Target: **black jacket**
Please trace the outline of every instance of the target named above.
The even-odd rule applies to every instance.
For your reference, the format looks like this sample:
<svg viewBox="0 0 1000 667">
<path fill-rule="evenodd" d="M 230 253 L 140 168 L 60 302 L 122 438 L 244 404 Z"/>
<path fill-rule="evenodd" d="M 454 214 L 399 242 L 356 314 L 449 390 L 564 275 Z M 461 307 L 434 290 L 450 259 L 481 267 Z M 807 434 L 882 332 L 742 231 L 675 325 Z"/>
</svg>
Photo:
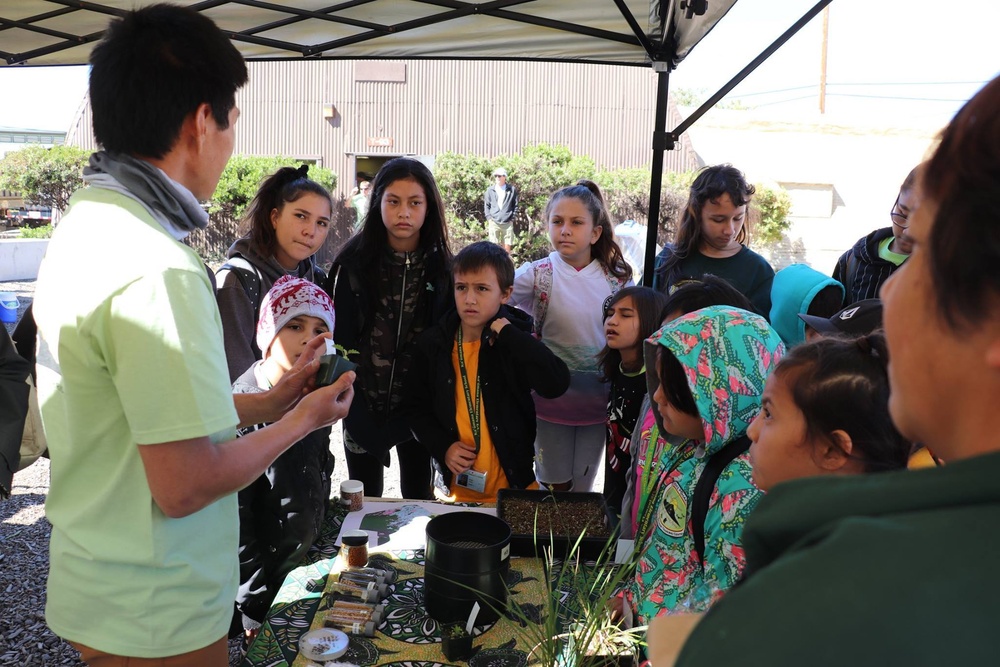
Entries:
<svg viewBox="0 0 1000 667">
<path fill-rule="evenodd" d="M 240 524 L 240 584 L 236 602 L 240 612 L 261 623 L 286 576 L 302 559 L 318 536 L 329 500 L 334 460 L 329 447 L 331 427 L 325 427 L 310 433 L 279 456 L 260 477 L 238 493 Z M 254 364 L 233 385 L 234 393 L 261 393 L 254 377 Z M 243 435 L 261 426 L 255 426 L 239 431 Z"/>
<path fill-rule="evenodd" d="M 876 230 L 858 240 L 854 246 L 839 258 L 832 276 L 845 286 L 845 307 L 864 299 L 879 298 L 880 287 L 899 266 L 880 257 L 878 247 L 881 242 L 893 236 L 891 227 Z"/>
<path fill-rule="evenodd" d="M 506 317 L 511 324 L 503 328 L 492 344 L 488 342 L 490 330 L 485 328 L 478 364 L 483 407 L 492 442 L 511 488 L 525 488 L 535 480 L 533 468 L 536 421 L 532 389 L 545 399 L 561 396 L 569 387 L 570 377 L 567 365 L 531 334 L 532 317 L 515 308 L 502 306 L 496 317 Z M 414 437 L 425 446 L 438 463 L 446 484 L 450 485 L 452 476 L 445 463 L 445 455 L 449 447 L 459 439 L 456 418 L 456 371 L 452 363 L 452 352 L 460 320 L 457 313 L 451 312 L 446 319 L 420 335 L 406 385 L 404 410 Z"/>
<path fill-rule="evenodd" d="M 9 498 L 12 488 L 12 477 L 19 470 L 21 441 L 28 410 L 29 386 L 26 381 L 31 372 L 32 364 L 19 355 L 4 326 L 0 325 L 0 376 L 0 498 Z"/>
<path fill-rule="evenodd" d="M 359 350 L 363 348 L 361 341 L 372 334 L 376 297 L 372 290 L 374 278 L 362 274 L 362 268 L 351 258 L 340 256 L 333 265 L 323 286 L 334 302 L 336 319 L 333 337 L 335 342 L 347 350 Z M 348 414 L 344 421 L 344 427 L 356 443 L 388 466 L 390 448 L 411 439 L 410 431 L 402 417 L 395 414 L 378 414 L 369 403 L 364 391 L 356 386 L 353 400 Z M 447 312 L 454 309 L 450 270 L 439 253 L 432 253 L 426 260 L 425 276 L 433 276 L 427 285 L 433 293 L 428 306 L 420 315 L 423 330 L 435 322 L 440 322 Z M 399 354 L 411 354 L 412 345 L 399 350 Z M 352 355 L 351 360 L 361 364 L 367 362 Z"/>
</svg>

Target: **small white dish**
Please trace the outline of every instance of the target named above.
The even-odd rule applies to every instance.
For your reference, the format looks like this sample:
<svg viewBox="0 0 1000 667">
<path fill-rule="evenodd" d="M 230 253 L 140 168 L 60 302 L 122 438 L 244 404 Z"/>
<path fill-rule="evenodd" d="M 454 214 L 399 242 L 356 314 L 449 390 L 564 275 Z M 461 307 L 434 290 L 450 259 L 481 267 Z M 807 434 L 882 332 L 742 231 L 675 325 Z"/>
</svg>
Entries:
<svg viewBox="0 0 1000 667">
<path fill-rule="evenodd" d="M 319 628 L 303 634 L 299 640 L 300 653 L 305 657 L 316 662 L 326 662 L 334 660 L 346 653 L 349 645 L 349 638 L 345 632 L 331 628 Z"/>
</svg>

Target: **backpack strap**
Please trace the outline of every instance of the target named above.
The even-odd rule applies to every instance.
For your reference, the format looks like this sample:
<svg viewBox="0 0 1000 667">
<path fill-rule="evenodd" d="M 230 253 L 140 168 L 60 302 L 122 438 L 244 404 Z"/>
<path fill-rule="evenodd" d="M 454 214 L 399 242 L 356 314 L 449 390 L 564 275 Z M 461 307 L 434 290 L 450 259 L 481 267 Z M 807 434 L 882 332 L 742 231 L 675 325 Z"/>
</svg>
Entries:
<svg viewBox="0 0 1000 667">
<path fill-rule="evenodd" d="M 751 442 L 745 435 L 728 444 L 716 453 L 710 456 L 696 484 L 691 503 L 691 525 L 696 553 L 700 562 L 704 563 L 705 553 L 705 523 L 711 498 L 715 489 L 717 480 L 726 466 L 749 449 Z"/>
<path fill-rule="evenodd" d="M 612 297 L 627 284 L 628 276 L 621 278 L 615 276 L 606 270 L 603 272 L 610 289 L 611 295 Z"/>
<path fill-rule="evenodd" d="M 532 316 L 534 321 L 533 330 L 537 337 L 541 338 L 542 327 L 547 313 L 553 280 L 553 265 L 550 257 L 545 257 L 537 262 L 534 266 L 533 277 L 533 309 Z"/>
<path fill-rule="evenodd" d="M 263 296 L 261 293 L 262 277 L 258 269 L 244 258 L 237 256 L 231 258 L 219 269 L 219 273 L 226 271 L 232 272 L 235 276 L 254 307 L 254 327 L 259 319 L 261 301 Z"/>
</svg>

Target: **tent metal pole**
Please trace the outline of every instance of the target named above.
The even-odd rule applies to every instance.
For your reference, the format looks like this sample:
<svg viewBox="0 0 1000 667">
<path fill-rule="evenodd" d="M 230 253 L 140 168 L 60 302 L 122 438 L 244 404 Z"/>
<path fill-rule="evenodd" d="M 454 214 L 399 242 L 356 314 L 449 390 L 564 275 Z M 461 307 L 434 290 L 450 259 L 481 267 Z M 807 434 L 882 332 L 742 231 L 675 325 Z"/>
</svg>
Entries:
<svg viewBox="0 0 1000 667">
<path fill-rule="evenodd" d="M 788 40 L 833 1 L 831 0 L 820 0 L 794 24 L 775 40 L 750 63 L 673 130 L 671 134 L 674 141 L 695 122 L 733 89 Z"/>
<path fill-rule="evenodd" d="M 668 63 L 657 63 L 663 68 L 658 71 L 657 82 L 657 90 L 652 147 L 653 151 L 652 159 L 646 241 L 642 282 L 646 286 L 652 286 L 656 239 L 659 221 L 664 151 L 673 146 L 673 142 L 666 130 L 666 124 L 668 108 L 669 68 Z"/>
</svg>

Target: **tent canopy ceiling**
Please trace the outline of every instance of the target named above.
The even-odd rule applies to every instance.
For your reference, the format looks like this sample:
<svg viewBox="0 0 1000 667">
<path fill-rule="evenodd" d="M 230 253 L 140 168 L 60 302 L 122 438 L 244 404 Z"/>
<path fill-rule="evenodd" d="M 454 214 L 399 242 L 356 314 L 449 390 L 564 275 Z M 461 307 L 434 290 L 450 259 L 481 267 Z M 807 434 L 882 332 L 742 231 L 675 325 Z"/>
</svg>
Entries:
<svg viewBox="0 0 1000 667">
<path fill-rule="evenodd" d="M 199 11 L 213 19 L 231 38 L 246 59 L 347 58 L 533 59 L 646 66 L 656 62 L 673 69 L 728 11 L 736 0 L 413 0 L 303 0 L 270 2 L 257 0 L 171 0 Z M 155 0 L 4 0 L 0 5 L 0 55 L 7 65 L 85 64 L 94 45 L 110 20 L 135 7 L 154 4 Z"/>
<path fill-rule="evenodd" d="M 673 131 L 665 130 L 669 71 L 676 67 L 730 9 L 737 0 L 345 0 L 330 5 L 331 0 L 171 0 L 208 15 L 227 34 L 246 59 L 254 60 L 326 58 L 347 59 L 413 59 L 417 58 L 550 60 L 652 67 L 658 72 L 645 266 L 652 266 L 656 239 L 664 151 L 675 146 L 676 137 L 832 0 L 819 0 L 811 10 Z M 4 0 L 0 6 L 0 56 L 7 65 L 86 64 L 93 44 L 98 41 L 110 20 L 133 8 L 154 4 L 158 0 Z M 651 285 L 651 272 L 645 272 L 644 284 Z"/>
</svg>

